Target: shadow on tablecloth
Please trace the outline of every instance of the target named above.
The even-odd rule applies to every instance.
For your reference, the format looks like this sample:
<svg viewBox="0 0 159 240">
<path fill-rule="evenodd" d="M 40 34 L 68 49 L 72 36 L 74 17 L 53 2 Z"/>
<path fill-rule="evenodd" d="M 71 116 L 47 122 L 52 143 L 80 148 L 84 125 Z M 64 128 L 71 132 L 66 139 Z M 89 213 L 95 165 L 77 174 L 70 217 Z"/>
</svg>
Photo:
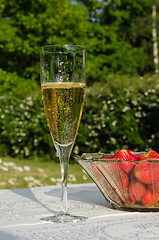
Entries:
<svg viewBox="0 0 159 240">
<path fill-rule="evenodd" d="M 20 240 L 22 239 L 9 233 L 3 232 L 5 231 L 0 231 L 0 240 Z M 25 238 L 23 238 L 23 240 L 28 240 Z"/>
<path fill-rule="evenodd" d="M 39 200 L 34 193 L 32 189 L 28 188 L 24 188 L 26 189 L 8 189 L 11 191 L 17 194 L 18 195 L 30 200 L 31 200 L 37 203 L 43 207 L 43 208 L 48 209 L 46 210 L 52 214 L 54 214 L 58 213 L 54 211 L 46 205 Z"/>
<path fill-rule="evenodd" d="M 106 201 L 106 200 L 102 194 L 99 190 L 95 185 L 90 184 L 84 185 L 86 184 L 80 184 L 80 185 L 78 188 L 77 185 L 68 185 L 68 200 L 71 199 L 69 200 L 79 201 L 85 203 L 93 204 L 103 206 L 110 206 Z M 59 189 L 53 189 L 50 191 L 45 192 L 46 195 L 50 195 L 61 198 L 61 188 L 57 188 Z"/>
</svg>

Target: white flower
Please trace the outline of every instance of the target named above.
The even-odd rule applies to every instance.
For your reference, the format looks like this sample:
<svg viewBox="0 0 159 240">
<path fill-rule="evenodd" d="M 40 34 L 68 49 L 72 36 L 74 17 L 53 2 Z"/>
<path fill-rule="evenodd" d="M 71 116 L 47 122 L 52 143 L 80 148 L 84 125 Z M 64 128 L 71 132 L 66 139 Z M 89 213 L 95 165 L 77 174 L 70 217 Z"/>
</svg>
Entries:
<svg viewBox="0 0 159 240">
<path fill-rule="evenodd" d="M 34 182 L 29 182 L 28 184 L 29 188 L 33 187 L 34 186 Z"/>
<path fill-rule="evenodd" d="M 29 176 L 25 176 L 23 179 L 23 180 L 28 181 L 34 181 L 34 177 L 31 176 L 27 177 Z"/>
<path fill-rule="evenodd" d="M 129 110 L 129 107 L 127 106 L 125 106 L 122 111 L 125 112 Z"/>
<path fill-rule="evenodd" d="M 17 154 L 19 153 L 19 149 L 15 149 L 14 153 L 15 151 L 15 154 Z"/>
<path fill-rule="evenodd" d="M 30 171 L 30 166 L 25 166 L 22 168 L 26 171 Z"/>
<path fill-rule="evenodd" d="M 0 169 L 4 171 L 8 171 L 8 168 L 0 165 Z"/>
<path fill-rule="evenodd" d="M 32 97 L 28 97 L 27 100 L 27 104 L 30 106 L 34 105 L 33 104 Z"/>
<path fill-rule="evenodd" d="M 3 186 L 7 184 L 5 183 L 7 182 L 3 181 L 1 183 L 0 181 L 0 186 Z"/>
<path fill-rule="evenodd" d="M 154 134 L 151 134 L 151 137 L 152 139 L 156 137 L 155 136 Z"/>
<path fill-rule="evenodd" d="M 78 181 L 77 180 L 76 177 L 73 177 L 72 180 L 74 182 Z"/>
<path fill-rule="evenodd" d="M 15 166 L 15 163 L 13 162 L 8 162 L 8 166 L 11 167 Z"/>
<path fill-rule="evenodd" d="M 37 146 L 38 140 L 36 139 L 34 139 L 34 146 Z"/>
<path fill-rule="evenodd" d="M 117 120 L 115 120 L 112 122 L 112 126 L 116 126 L 117 122 Z"/>
<path fill-rule="evenodd" d="M 74 175 L 70 174 L 69 173 L 68 180 L 70 182 L 76 182 L 76 177 Z"/>
<path fill-rule="evenodd" d="M 56 179 L 52 177 L 50 179 L 54 184 L 56 181 Z"/>
<path fill-rule="evenodd" d="M 135 114 L 135 118 L 136 117 L 140 118 L 142 116 L 141 113 L 142 112 L 136 112 Z"/>
<path fill-rule="evenodd" d="M 35 178 L 33 182 L 35 183 L 33 184 L 39 185 L 40 183 L 40 181 L 36 179 Z"/>
<path fill-rule="evenodd" d="M 18 166 L 15 166 L 13 167 L 15 171 L 16 170 L 20 172 L 23 172 L 23 168 Z"/>
<path fill-rule="evenodd" d="M 22 109 L 24 109 L 24 105 L 22 103 L 18 106 Z"/>
<path fill-rule="evenodd" d="M 76 145 L 74 149 L 74 153 L 77 154 L 78 154 L 79 150 L 78 146 Z"/>
<path fill-rule="evenodd" d="M 8 183 L 12 185 L 14 185 L 16 181 L 16 179 L 14 178 L 10 178 L 9 180 L 8 178 Z"/>
<path fill-rule="evenodd" d="M 71 182 L 76 182 L 76 177 L 75 176 L 71 176 L 67 179 Z"/>
<path fill-rule="evenodd" d="M 25 176 L 23 179 L 23 180 L 28 181 L 29 181 L 28 178 L 28 176 Z"/>
<path fill-rule="evenodd" d="M 29 151 L 28 147 L 26 147 L 24 148 L 25 156 L 29 156 Z"/>
<path fill-rule="evenodd" d="M 42 168 L 38 168 L 38 170 L 40 173 L 44 173 L 44 170 Z"/>
<path fill-rule="evenodd" d="M 84 174 L 83 176 L 83 180 L 87 180 L 87 178 Z"/>
<path fill-rule="evenodd" d="M 57 183 L 61 183 L 62 182 L 61 178 L 58 178 L 56 179 Z"/>
<path fill-rule="evenodd" d="M 15 163 L 11 162 L 3 162 L 3 165 L 6 167 L 10 167 L 15 166 Z"/>
<path fill-rule="evenodd" d="M 112 137 L 110 137 L 110 141 L 114 143 L 116 143 L 116 139 Z"/>
<path fill-rule="evenodd" d="M 3 165 L 6 167 L 8 167 L 8 162 L 3 162 Z"/>
</svg>

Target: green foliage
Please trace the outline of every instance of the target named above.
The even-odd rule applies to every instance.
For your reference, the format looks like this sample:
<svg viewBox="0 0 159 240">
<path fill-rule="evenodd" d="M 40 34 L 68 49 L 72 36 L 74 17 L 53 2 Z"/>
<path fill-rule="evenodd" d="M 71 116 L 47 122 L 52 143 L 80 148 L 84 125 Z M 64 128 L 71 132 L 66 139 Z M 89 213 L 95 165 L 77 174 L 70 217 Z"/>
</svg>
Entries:
<svg viewBox="0 0 159 240">
<path fill-rule="evenodd" d="M 87 96 L 83 116 L 74 150 L 75 153 L 103 151 L 108 152 L 124 147 L 136 150 L 145 150 L 152 147 L 159 151 L 157 144 L 159 136 L 158 125 L 158 77 L 145 75 L 154 71 L 152 33 L 152 4 L 156 2 L 157 12 L 159 8 L 157 1 L 148 0 L 100 0 L 76 0 L 77 4 L 73 4 L 68 0 L 39 0 L 35 1 L 29 0 L 0 0 L 0 50 L 1 54 L 0 61 L 0 81 L 1 85 L 0 92 L 0 154 L 14 156 L 19 155 L 27 157 L 35 155 L 55 158 L 56 153 L 50 136 L 43 108 L 39 84 L 39 50 L 42 45 L 62 43 L 84 45 L 87 49 Z M 143 78 L 135 77 L 142 74 Z M 157 14 L 157 27 L 159 19 Z"/>
<path fill-rule="evenodd" d="M 138 77 L 128 77 L 121 75 L 115 75 L 113 74 L 109 76 L 106 84 L 97 83 L 88 89 L 83 116 L 83 120 L 81 124 L 77 139 L 79 153 L 86 152 L 114 152 L 122 148 L 128 148 L 136 151 L 140 151 L 153 148 L 159 151 L 158 140 L 159 142 L 158 115 L 158 99 L 159 93 L 158 88 L 159 84 L 157 76 L 145 76 L 144 78 Z"/>
<path fill-rule="evenodd" d="M 1 0 L 0 3 L 0 49 L 1 54 L 0 63 L 1 68 L 9 72 L 15 72 L 19 75 L 26 78 L 39 79 L 39 48 L 44 45 L 60 43 L 79 44 L 84 43 L 84 39 L 87 31 L 87 9 L 80 5 L 71 5 L 68 0 L 50 0 L 46 1 L 36 0 L 38 1 L 26 0 L 23 1 L 19 0 L 15 1 L 11 0 L 5 1 Z"/>
<path fill-rule="evenodd" d="M 129 148 L 136 151 L 140 151 L 152 148 L 159 151 L 158 140 L 159 142 L 158 117 L 158 112 L 159 84 L 157 76 L 133 77 L 129 77 L 122 75 L 118 75 L 110 74 L 105 84 L 99 82 L 88 88 L 87 87 L 86 98 L 83 115 L 73 153 L 92 152 L 114 152 L 118 149 L 123 148 Z M 39 86 L 30 81 L 20 78 L 15 74 L 8 74 L 0 69 L 1 83 L 2 85 L 5 81 L 3 93 L 1 90 L 0 105 L 0 155 L 6 155 L 27 157 L 36 156 L 55 159 L 58 161 L 46 121 L 41 98 L 41 92 Z M 19 89 L 17 93 L 16 89 Z"/>
<path fill-rule="evenodd" d="M 31 96 L 37 92 L 38 89 L 39 91 L 39 87 L 36 82 L 31 80 L 32 79 L 24 79 L 18 76 L 15 72 L 11 73 L 9 73 L 5 71 L 0 68 L 0 82 L 1 86 L 0 91 L 1 99 L 6 97 L 11 99 L 12 98 L 22 98 L 25 96 Z"/>
<path fill-rule="evenodd" d="M 96 80 L 105 82 L 108 74 L 112 71 L 127 74 L 143 74 L 154 71 L 152 45 L 153 47 L 152 38 L 152 0 L 149 1 L 145 0 L 136 1 L 128 0 L 123 1 L 117 0 L 105 1 L 107 0 L 99 1 L 83 1 L 84 5 L 88 7 L 90 20 L 86 42 L 87 52 L 88 52 L 87 59 L 87 75 L 88 85 L 92 85 Z"/>
<path fill-rule="evenodd" d="M 52 143 L 48 130 L 47 126 L 44 112 L 42 104 L 40 88 L 35 81 L 27 80 L 19 77 L 14 73 L 10 74 L 0 69 L 0 82 L 2 87 L 0 93 L 1 93 L 0 102 L 0 144 L 0 148 L 1 154 L 6 155 L 8 154 L 12 156 L 20 155 L 28 157 L 30 154 L 33 155 L 35 154 L 40 155 L 48 154 L 48 150 L 52 153 L 51 149 Z"/>
<path fill-rule="evenodd" d="M 109 1 L 105 0 L 100 1 L 96 0 L 82 1 L 77 0 L 77 4 L 73 4 L 68 0 L 50 0 L 46 1 L 36 0 L 38 1 L 27 0 L 21 1 L 7 0 L 9 1 L 0 0 L 0 49 L 1 53 L 0 64 L 1 68 L 9 72 L 16 72 L 20 77 L 35 79 L 39 82 L 39 48 L 43 45 L 61 43 L 85 45 L 87 49 L 87 79 L 88 85 L 92 85 L 95 81 L 104 81 L 110 72 L 119 72 L 125 74 L 134 74 L 138 73 L 143 74 L 154 71 L 152 49 L 152 0 L 127 0 L 123 1 L 117 0 L 113 0 Z"/>
</svg>

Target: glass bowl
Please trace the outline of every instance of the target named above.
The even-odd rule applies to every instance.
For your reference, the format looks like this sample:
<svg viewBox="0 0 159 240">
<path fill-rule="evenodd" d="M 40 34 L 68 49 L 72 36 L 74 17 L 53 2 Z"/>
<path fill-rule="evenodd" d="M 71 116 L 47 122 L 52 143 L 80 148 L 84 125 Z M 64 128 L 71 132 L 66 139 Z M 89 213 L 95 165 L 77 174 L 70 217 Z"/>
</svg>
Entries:
<svg viewBox="0 0 159 240">
<path fill-rule="evenodd" d="M 80 156 L 75 156 L 75 159 L 82 167 L 95 183 L 106 199 L 111 205 L 114 208 L 122 210 L 141 211 L 159 211 L 159 158 L 142 160 L 138 161 L 126 161 L 121 159 L 111 158 L 112 156 L 108 154 L 100 153 L 85 153 Z M 128 172 L 122 171 L 123 167 L 128 165 L 132 169 Z M 106 158 L 101 158 L 106 155 Z M 136 153 L 141 155 L 142 153 Z"/>
</svg>

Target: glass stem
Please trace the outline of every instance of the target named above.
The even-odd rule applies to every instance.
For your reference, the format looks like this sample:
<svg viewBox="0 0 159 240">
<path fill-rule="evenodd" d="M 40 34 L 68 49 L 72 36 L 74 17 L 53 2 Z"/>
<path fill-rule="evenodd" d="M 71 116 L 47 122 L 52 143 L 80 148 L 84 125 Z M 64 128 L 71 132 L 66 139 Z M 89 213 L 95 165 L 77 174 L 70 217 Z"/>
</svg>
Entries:
<svg viewBox="0 0 159 240">
<path fill-rule="evenodd" d="M 61 200 L 63 207 L 63 212 L 66 213 L 67 213 L 68 209 L 67 206 L 67 180 L 68 166 L 65 165 L 69 165 L 65 163 L 63 159 L 59 160 L 61 161 L 61 167 L 62 183 L 62 193 Z"/>
<path fill-rule="evenodd" d="M 56 142 L 56 147 L 58 151 L 59 155 L 61 169 L 62 185 L 62 193 L 61 200 L 63 207 L 63 212 L 66 213 L 68 212 L 67 205 L 67 181 L 68 167 L 70 154 L 72 149 L 73 143 L 68 144 L 64 145 L 58 144 Z"/>
</svg>

